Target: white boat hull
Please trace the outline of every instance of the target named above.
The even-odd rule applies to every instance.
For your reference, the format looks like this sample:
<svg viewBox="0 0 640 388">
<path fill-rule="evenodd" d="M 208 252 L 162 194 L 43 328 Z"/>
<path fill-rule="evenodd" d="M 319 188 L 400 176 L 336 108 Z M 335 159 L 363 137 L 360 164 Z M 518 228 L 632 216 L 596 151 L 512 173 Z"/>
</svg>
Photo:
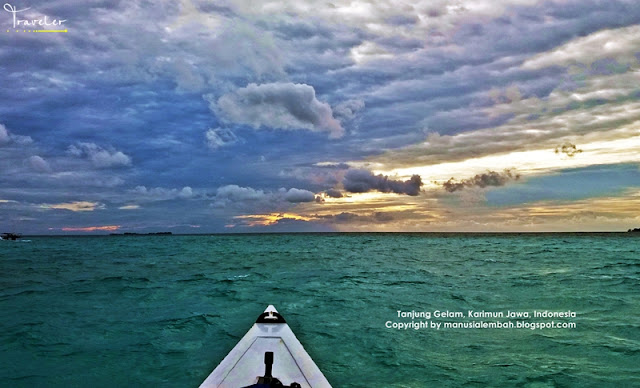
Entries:
<svg viewBox="0 0 640 388">
<path fill-rule="evenodd" d="M 255 323 L 247 333 L 199 387 L 204 388 L 237 388 L 246 387 L 257 383 L 259 377 L 264 375 L 265 369 L 265 352 L 273 352 L 274 358 L 271 374 L 287 386 L 296 381 L 301 387 L 314 388 L 331 388 L 331 385 L 305 350 L 294 334 L 286 323 Z M 274 306 L 270 305 L 265 311 L 268 315 L 263 321 L 268 321 L 270 316 L 277 312 Z"/>
</svg>

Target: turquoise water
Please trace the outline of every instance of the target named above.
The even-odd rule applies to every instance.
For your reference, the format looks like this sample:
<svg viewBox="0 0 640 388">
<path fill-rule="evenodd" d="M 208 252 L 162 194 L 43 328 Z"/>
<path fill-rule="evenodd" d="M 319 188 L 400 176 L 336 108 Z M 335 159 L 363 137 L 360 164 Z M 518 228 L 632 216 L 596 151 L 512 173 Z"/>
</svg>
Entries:
<svg viewBox="0 0 640 388">
<path fill-rule="evenodd" d="M 334 387 L 640 387 L 640 239 L 631 234 L 546 234 L 520 235 L 416 234 L 286 234 L 276 235 L 156 236 L 108 237 L 35 237 L 27 242 L 0 241 L 0 380 L 5 387 L 129 386 L 197 387 L 237 342 L 269 303 L 275 305 Z M 398 318 L 397 311 L 436 311 L 574 311 L 577 317 L 554 320 L 575 323 L 575 328 L 549 329 L 443 329 L 398 330 L 384 327 L 389 322 L 411 322 L 411 318 Z M 432 318 L 431 322 L 468 322 L 470 318 Z M 529 318 L 525 322 L 549 322 L 553 319 Z M 483 318 L 475 321 L 495 321 L 501 319 Z"/>
</svg>

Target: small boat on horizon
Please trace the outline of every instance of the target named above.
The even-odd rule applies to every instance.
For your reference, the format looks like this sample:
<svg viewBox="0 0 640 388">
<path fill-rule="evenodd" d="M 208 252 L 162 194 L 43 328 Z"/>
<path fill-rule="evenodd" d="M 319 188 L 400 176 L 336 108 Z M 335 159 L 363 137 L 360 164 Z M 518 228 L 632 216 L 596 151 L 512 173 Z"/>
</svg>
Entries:
<svg viewBox="0 0 640 388">
<path fill-rule="evenodd" d="M 246 334 L 206 379 L 199 388 L 268 388 L 272 387 L 289 388 L 331 388 L 331 385 L 298 340 L 284 319 L 277 311 L 273 305 L 269 305 Z"/>
<path fill-rule="evenodd" d="M 21 234 L 17 233 L 2 233 L 0 236 L 0 240 L 10 240 L 14 241 L 19 239 L 23 236 Z"/>
</svg>

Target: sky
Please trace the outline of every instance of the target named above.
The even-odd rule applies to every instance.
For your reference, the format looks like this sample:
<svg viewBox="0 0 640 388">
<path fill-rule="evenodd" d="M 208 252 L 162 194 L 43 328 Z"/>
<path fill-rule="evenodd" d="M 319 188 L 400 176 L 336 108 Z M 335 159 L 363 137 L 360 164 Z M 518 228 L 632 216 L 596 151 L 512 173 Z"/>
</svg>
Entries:
<svg viewBox="0 0 640 388">
<path fill-rule="evenodd" d="M 623 231 L 640 226 L 640 7 L 636 1 L 557 0 L 363 1 L 258 1 L 240 0 L 198 1 L 8 0 L 0 12 L 0 230 L 30 234 L 101 234 L 131 232 L 216 233 L 271 232 L 481 232 Z"/>
</svg>

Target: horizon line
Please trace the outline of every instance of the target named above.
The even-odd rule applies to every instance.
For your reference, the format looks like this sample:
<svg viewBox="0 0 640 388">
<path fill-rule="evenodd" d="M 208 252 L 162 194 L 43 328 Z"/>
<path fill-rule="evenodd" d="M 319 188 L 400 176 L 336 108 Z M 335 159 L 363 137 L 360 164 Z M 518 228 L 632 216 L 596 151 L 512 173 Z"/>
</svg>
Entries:
<svg viewBox="0 0 640 388">
<path fill-rule="evenodd" d="M 255 235 L 308 234 L 408 234 L 501 234 L 520 235 L 524 234 L 528 235 L 537 234 L 626 234 L 633 233 L 633 228 L 625 231 L 312 231 L 290 232 L 267 231 L 263 232 L 252 231 L 250 232 L 222 232 L 200 233 L 182 233 L 158 234 L 164 232 L 125 232 L 130 234 L 119 233 L 83 234 L 23 234 L 22 237 L 90 237 L 149 237 L 153 236 L 160 237 L 183 236 L 238 235 Z"/>
</svg>

